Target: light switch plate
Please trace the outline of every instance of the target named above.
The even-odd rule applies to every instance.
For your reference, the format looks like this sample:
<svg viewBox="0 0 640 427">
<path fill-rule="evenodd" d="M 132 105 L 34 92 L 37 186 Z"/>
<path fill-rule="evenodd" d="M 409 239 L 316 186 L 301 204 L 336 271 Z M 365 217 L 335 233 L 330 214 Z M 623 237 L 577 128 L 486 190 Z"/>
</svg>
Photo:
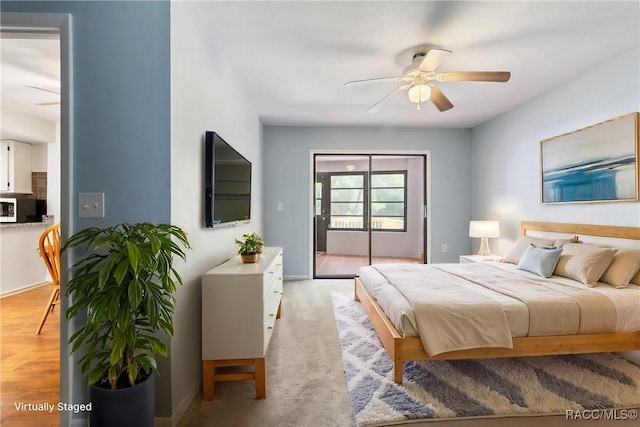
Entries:
<svg viewBox="0 0 640 427">
<path fill-rule="evenodd" d="M 79 209 L 78 216 L 81 218 L 105 218 L 104 193 L 79 193 L 78 204 L 79 204 L 78 209 Z"/>
</svg>

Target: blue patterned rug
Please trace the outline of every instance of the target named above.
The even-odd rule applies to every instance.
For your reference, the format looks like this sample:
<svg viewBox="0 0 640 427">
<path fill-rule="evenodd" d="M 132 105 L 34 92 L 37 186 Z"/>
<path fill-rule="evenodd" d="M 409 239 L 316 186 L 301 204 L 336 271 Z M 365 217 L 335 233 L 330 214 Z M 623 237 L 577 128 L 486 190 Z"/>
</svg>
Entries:
<svg viewBox="0 0 640 427">
<path fill-rule="evenodd" d="M 393 383 L 391 361 L 379 340 L 362 305 L 354 300 L 352 295 L 331 293 L 349 394 L 357 427 L 382 426 L 429 420 L 439 420 L 463 417 L 496 417 L 549 414 L 565 415 L 567 410 L 575 411 L 597 409 L 640 407 L 640 367 L 610 353 L 575 355 L 451 361 L 435 361 L 405 362 L 403 385 Z"/>
</svg>

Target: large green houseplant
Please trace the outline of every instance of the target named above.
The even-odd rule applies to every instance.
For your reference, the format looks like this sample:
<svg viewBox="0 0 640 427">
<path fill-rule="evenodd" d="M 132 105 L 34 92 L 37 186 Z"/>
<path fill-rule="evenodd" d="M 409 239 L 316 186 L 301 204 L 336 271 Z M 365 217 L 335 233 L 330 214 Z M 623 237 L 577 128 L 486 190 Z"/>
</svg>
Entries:
<svg viewBox="0 0 640 427">
<path fill-rule="evenodd" d="M 83 353 L 79 360 L 82 372 L 88 374 L 88 382 L 92 387 L 118 389 L 133 387 L 142 382 L 157 369 L 156 354 L 166 356 L 166 346 L 156 333 L 173 334 L 174 293 L 177 285 L 182 283 L 179 275 L 173 266 L 174 255 L 186 260 L 185 250 L 190 247 L 185 233 L 178 227 L 164 224 L 138 223 L 134 224 L 120 224 L 105 228 L 92 227 L 80 231 L 69 238 L 62 247 L 63 251 L 78 246 L 85 247 L 87 252 L 73 267 L 66 293 L 71 298 L 71 304 L 66 313 L 68 319 L 86 314 L 86 321 L 69 339 L 72 353 L 82 349 Z M 93 414 L 98 408 L 93 407 L 91 417 L 94 426 Z"/>
</svg>

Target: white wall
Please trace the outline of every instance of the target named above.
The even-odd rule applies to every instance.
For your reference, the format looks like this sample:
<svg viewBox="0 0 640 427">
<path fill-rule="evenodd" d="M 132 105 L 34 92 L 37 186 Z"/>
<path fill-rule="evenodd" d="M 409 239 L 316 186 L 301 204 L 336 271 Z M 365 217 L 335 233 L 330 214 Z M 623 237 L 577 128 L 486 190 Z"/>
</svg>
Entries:
<svg viewBox="0 0 640 427">
<path fill-rule="evenodd" d="M 58 123 L 56 127 L 56 138 L 55 142 L 47 144 L 47 213 L 54 216 L 54 222 L 61 222 L 61 153 L 60 130 L 60 124 Z"/>
<path fill-rule="evenodd" d="M 473 219 L 496 219 L 501 221 L 501 239 L 492 239 L 491 246 L 494 252 L 504 254 L 518 235 L 520 220 L 529 220 L 618 225 L 640 226 L 640 203 L 591 203 L 544 205 L 540 204 L 540 140 L 573 131 L 609 119 L 640 110 L 640 48 L 635 48 L 617 57 L 610 59 L 548 92 L 496 118 L 473 129 L 472 137 L 473 171 L 472 175 Z"/>
<path fill-rule="evenodd" d="M 192 247 L 186 264 L 180 263 L 177 268 L 185 285 L 177 290 L 174 320 L 174 336 L 171 343 L 171 412 L 173 425 L 177 422 L 201 386 L 201 275 L 215 266 L 235 255 L 234 238 L 250 231 L 261 232 L 262 199 L 260 178 L 262 174 L 261 124 L 233 71 L 219 50 L 213 37 L 208 30 L 216 17 L 206 10 L 206 4 L 171 2 L 171 222 L 186 231 Z M 203 229 L 203 138 L 205 130 L 212 130 L 221 134 L 227 142 L 252 162 L 252 223 L 224 229 Z"/>
<path fill-rule="evenodd" d="M 31 159 L 30 172 L 47 172 L 47 144 L 31 144 Z"/>
<path fill-rule="evenodd" d="M 47 143 L 56 141 L 56 123 L 2 105 L 0 112 L 0 137 L 3 139 L 14 139 L 26 142 Z"/>
</svg>

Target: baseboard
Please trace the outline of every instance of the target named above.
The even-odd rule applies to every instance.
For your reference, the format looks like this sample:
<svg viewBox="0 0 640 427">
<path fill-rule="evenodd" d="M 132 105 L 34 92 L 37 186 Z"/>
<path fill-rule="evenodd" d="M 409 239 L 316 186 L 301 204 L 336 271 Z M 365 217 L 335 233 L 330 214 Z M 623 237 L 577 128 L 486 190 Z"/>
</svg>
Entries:
<svg viewBox="0 0 640 427">
<path fill-rule="evenodd" d="M 198 382 L 197 384 L 193 386 L 190 393 L 186 393 L 185 397 L 178 405 L 170 420 L 171 424 L 166 425 L 166 427 L 173 427 L 177 425 L 182 417 L 197 394 L 200 392 L 202 383 Z M 157 423 L 157 418 L 154 427 L 165 427 L 165 423 L 161 425 Z"/>
<path fill-rule="evenodd" d="M 182 414 L 176 419 L 175 424 L 172 420 L 172 418 L 154 418 L 154 427 L 174 427 L 179 422 L 179 418 L 181 418 Z M 75 419 L 70 422 L 70 427 L 89 427 L 89 422 L 88 418 L 84 419 Z"/>
<path fill-rule="evenodd" d="M 39 287 L 47 285 L 51 285 L 51 282 L 43 281 L 45 282 L 41 282 L 29 285 L 26 286 L 21 288 L 12 290 L 5 293 L 0 294 L 0 298 L 2 298 L 22 293 L 36 288 Z"/>
<path fill-rule="evenodd" d="M 296 281 L 307 280 L 311 279 L 311 277 L 306 275 L 288 275 L 283 277 L 283 280 L 290 281 Z"/>
</svg>

